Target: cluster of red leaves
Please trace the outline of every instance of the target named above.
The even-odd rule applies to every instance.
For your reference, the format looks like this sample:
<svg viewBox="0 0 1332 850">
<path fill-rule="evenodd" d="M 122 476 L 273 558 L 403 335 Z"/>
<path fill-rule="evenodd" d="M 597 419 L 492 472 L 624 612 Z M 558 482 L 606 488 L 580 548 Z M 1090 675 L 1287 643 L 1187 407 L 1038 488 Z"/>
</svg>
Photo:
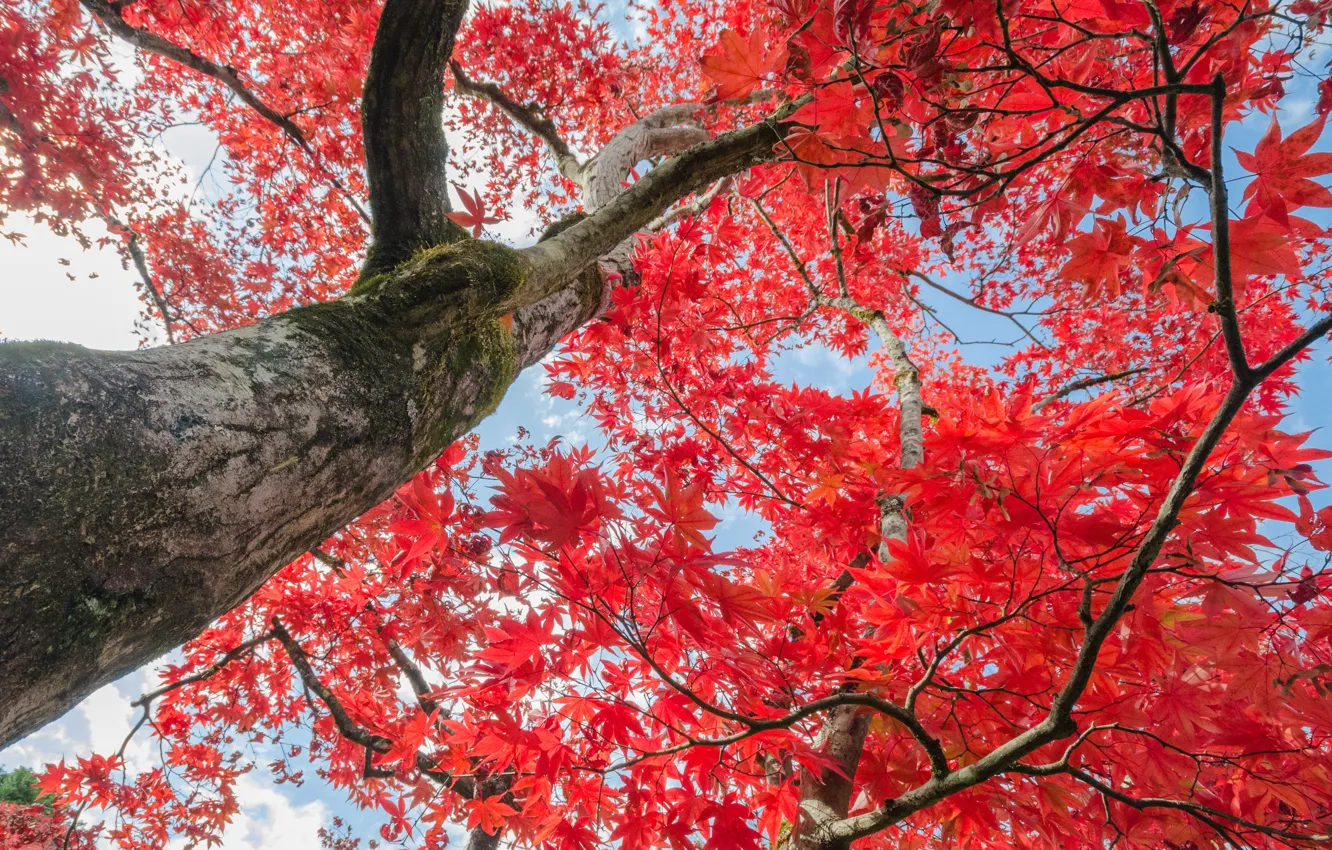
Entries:
<svg viewBox="0 0 1332 850">
<path fill-rule="evenodd" d="M 496 510 L 486 514 L 453 505 L 475 485 L 467 464 L 435 469 L 340 544 L 350 563 L 340 568 L 303 560 L 197 643 L 172 678 L 196 672 L 277 616 L 297 636 L 356 723 L 393 743 L 372 761 L 392 778 L 364 780 L 365 755 L 302 686 L 281 649 L 269 644 L 161 703 L 154 722 L 170 746 L 168 769 L 195 772 L 235 733 L 281 751 L 272 771 L 298 781 L 287 765 L 306 749 L 321 776 L 387 815 L 383 838 L 438 844 L 448 821 L 508 829 L 518 839 L 560 847 L 590 847 L 607 838 L 638 848 L 703 838 L 707 847 L 755 846 L 794 816 L 795 794 L 781 764 L 821 765 L 807 724 L 774 729 L 719 747 L 683 745 L 733 734 L 733 724 L 695 703 L 767 719 L 837 690 L 849 656 L 865 659 L 856 672 L 861 688 L 899 700 L 918 671 L 917 651 L 968 629 L 983 630 L 946 664 L 947 689 L 927 690 L 917 710 L 951 756 L 963 763 L 1042 715 L 1041 697 L 1059 686 L 1078 650 L 1068 631 L 1078 623 L 1085 578 L 1094 582 L 1093 613 L 1123 567 L 1217 394 L 1201 387 L 1170 394 L 1127 414 L 1112 394 L 1068 409 L 1057 419 L 1032 412 L 1031 396 L 960 387 L 934 397 L 948 409 L 931 428 L 925 468 L 886 476 L 844 443 L 803 456 L 812 479 L 799 496 L 819 505 L 773 518 L 773 544 L 718 557 L 706 535 L 717 519 L 705 505 L 704 472 L 689 462 L 690 485 L 671 471 L 621 481 L 583 455 L 544 450 L 523 454 L 514 473 L 491 456 Z M 1106 727 L 1080 750 L 1077 764 L 1151 797 L 1182 794 L 1266 823 L 1327 816 L 1325 749 L 1332 725 L 1322 684 L 1301 674 L 1332 660 L 1331 581 L 1262 554 L 1273 549 L 1258 522 L 1297 520 L 1278 499 L 1318 488 L 1307 464 L 1326 455 L 1273 428 L 1274 417 L 1246 415 L 1218 454 L 1134 610 L 1108 644 L 1079 713 L 1081 723 Z M 959 795 L 895 833 L 891 841 L 925 841 L 945 822 L 951 836 L 987 844 L 1020 835 L 1044 843 L 1111 840 L 1112 826 L 1077 816 L 1093 799 L 1072 780 L 1013 777 Z M 828 594 L 832 578 L 875 533 L 875 482 L 910 494 L 915 532 L 885 563 L 870 561 L 835 605 Z M 858 777 L 869 800 L 895 796 L 928 778 L 928 765 L 901 729 L 884 724 L 873 734 Z M 89 763 L 48 773 L 48 790 L 118 806 L 141 825 L 153 812 L 124 804 L 148 791 L 144 780 L 99 791 L 115 767 Z M 458 775 L 517 773 L 509 798 L 457 799 L 413 770 L 417 752 Z M 1196 824 L 1114 806 L 1114 822 L 1137 844 L 1197 840 Z M 402 700 L 389 642 L 407 649 L 429 675 L 443 712 Z M 498 557 L 474 557 L 475 529 L 489 526 L 511 542 Z M 125 846 L 154 846 L 145 833 L 116 835 Z M 308 742 L 296 725 L 314 711 Z"/>
<path fill-rule="evenodd" d="M 355 210 L 365 195 L 358 113 L 360 91 L 379 4 L 234 4 L 223 13 L 204 2 L 137 2 L 123 6 L 124 20 L 222 66 L 243 68 L 242 81 L 258 99 L 293 122 L 305 146 L 252 110 L 238 107 L 230 90 L 180 64 L 149 53 L 113 57 L 105 30 L 73 0 L 26 1 L 0 9 L 0 144 L 7 155 L 0 180 L 0 205 L 65 232 L 87 219 L 114 219 L 109 239 L 122 245 L 136 233 L 155 289 L 181 337 L 225 329 L 273 312 L 339 295 L 354 279 L 368 229 Z M 161 156 L 160 139 L 178 124 L 200 123 L 219 143 L 210 175 L 191 191 L 178 168 Z M 160 321 L 162 309 L 145 289 L 145 311 Z M 208 203 L 198 197 L 204 185 L 216 196 Z"/>
<path fill-rule="evenodd" d="M 639 285 L 614 292 L 606 315 L 577 334 L 549 369 L 551 395 L 580 402 L 603 436 L 597 451 L 523 446 L 478 457 L 474 440 L 456 447 L 390 501 L 281 574 L 189 646 L 166 680 L 197 679 L 157 699 L 151 725 L 163 744 L 163 767 L 134 778 L 101 756 L 49 769 L 46 790 L 118 814 L 107 835 L 124 848 L 160 847 L 172 834 L 214 841 L 235 811 L 234 782 L 262 753 L 278 782 L 303 782 L 305 767 L 383 817 L 382 840 L 436 848 L 458 821 L 546 848 L 759 847 L 794 818 L 799 768 L 826 765 L 816 745 L 819 715 L 781 720 L 854 678 L 860 691 L 899 701 L 937 658 L 914 709 L 957 766 L 968 764 L 1039 720 L 1075 661 L 1083 622 L 1102 609 L 1198 434 L 1221 400 L 1229 368 L 1214 311 L 1212 236 L 1152 141 L 1125 128 L 1157 121 L 1149 100 L 1124 102 L 1117 123 L 1079 123 L 1104 105 L 1099 91 L 1156 85 L 1150 7 L 1136 0 L 887 2 L 660 3 L 638 9 L 646 41 L 623 45 L 587 6 L 533 1 L 476 9 L 458 50 L 464 68 L 547 112 L 576 149 L 589 154 L 636 115 L 709 88 L 718 102 L 768 89 L 799 104 L 781 162 L 740 177 L 733 192 L 638 248 Z M 1071 764 L 1134 796 L 1188 799 L 1274 829 L 1332 817 L 1327 669 L 1332 669 L 1328 508 L 1314 510 L 1312 464 L 1327 456 L 1279 425 L 1296 378 L 1289 368 L 1264 385 L 1220 445 L 1129 612 L 1107 642 L 1075 717 L 1087 735 Z M 376 8 L 361 4 L 238 4 L 224 17 L 202 2 L 128 4 L 130 20 L 243 69 L 260 97 L 296 120 L 314 153 L 228 101 L 223 90 L 166 62 L 148 61 L 139 91 L 177 100 L 220 136 L 236 192 L 213 205 L 221 225 L 182 205 L 147 202 L 134 219 L 172 303 L 203 331 L 340 292 L 353 272 L 364 232 L 331 180 L 361 193 L 356 103 Z M 1325 230 L 1294 212 L 1327 204 L 1321 118 L 1287 135 L 1276 125 L 1239 164 L 1249 173 L 1243 214 L 1229 223 L 1240 325 L 1255 363 L 1295 338 L 1308 311 L 1328 306 Z M 866 842 L 868 847 L 1211 846 L 1216 835 L 1194 818 L 1106 799 L 1071 777 L 1009 774 L 955 796 Z M 1186 84 L 1227 80 L 1226 123 L 1273 108 L 1295 57 L 1273 46 L 1271 16 L 1236 25 L 1230 6 L 1166 0 L 1154 5 Z M 483 103 L 464 101 L 447 118 L 458 145 L 494 175 L 458 216 L 481 228 L 517 198 L 547 218 L 571 201 L 541 146 Z M 920 368 L 927 413 L 924 464 L 902 472 L 892 362 L 874 352 L 875 385 L 845 394 L 781 380 L 782 359 L 810 352 L 861 358 L 871 346 L 864 314 L 811 302 L 811 288 L 879 311 Z M 856 777 L 855 811 L 865 811 L 926 781 L 929 765 L 904 727 L 876 717 Z M 62 2 L 65 30 L 5 20 L 37 58 L 23 102 L 0 96 L 34 127 L 65 113 L 52 80 L 88 27 Z M 998 363 L 974 365 L 929 305 L 949 297 L 1023 328 L 1014 349 Z M 1207 95 L 1180 96 L 1176 132 L 1181 156 L 1205 164 L 1212 145 Z M 214 670 L 229 650 L 270 634 L 275 618 L 303 649 L 325 693 L 303 679 L 282 645 L 266 639 Z M 879 560 L 881 493 L 906 497 L 910 532 Z M 54 149 L 22 173 L 31 186 L 67 186 L 79 153 Z M 751 547 L 713 551 L 720 518 L 739 511 L 764 528 Z M 1047 398 L 1075 379 L 1132 372 L 1088 402 Z M 1040 59 L 1051 86 L 1006 60 L 1004 38 Z M 474 781 L 469 796 L 442 788 L 440 773 Z M 744 118 L 744 108 L 709 115 L 719 129 Z M 775 722 L 752 735 L 735 717 Z"/>
<path fill-rule="evenodd" d="M 472 77 L 497 83 L 512 100 L 541 109 L 554 121 L 560 134 L 576 153 L 590 157 L 633 117 L 680 98 L 674 69 L 648 47 L 619 44 L 599 8 L 586 1 L 523 0 L 512 4 L 495 4 L 476 8 L 454 55 Z M 486 210 L 508 211 L 517 203 L 527 207 L 538 222 L 547 223 L 569 209 L 576 197 L 573 184 L 559 177 L 551 178 L 549 154 L 543 142 L 528 134 L 501 113 L 478 99 L 459 97 L 446 117 L 446 128 L 454 132 L 461 175 L 472 178 L 474 172 L 491 175 L 489 182 L 476 188 Z"/>
<path fill-rule="evenodd" d="M 44 805 L 22 805 L 11 803 L 0 803 L 0 846 L 10 850 L 93 850 L 94 846 L 91 835 L 83 830 L 70 828 L 68 817 L 58 809 L 48 810 Z"/>
<path fill-rule="evenodd" d="M 114 97 L 102 83 L 116 75 L 106 42 L 81 29 L 77 4 L 61 3 L 43 14 L 27 3 L 7 3 L 0 11 L 0 68 L 4 69 L 0 91 L 0 121 L 5 157 L 0 167 L 0 226 L 13 227 L 5 219 L 18 212 L 61 233 L 79 233 L 78 224 L 132 201 L 141 187 L 136 169 L 150 166 L 145 157 L 132 150 L 135 134 L 119 113 L 147 111 L 150 101 L 143 97 Z M 21 241 L 22 233 L 0 229 L 0 236 Z"/>
</svg>

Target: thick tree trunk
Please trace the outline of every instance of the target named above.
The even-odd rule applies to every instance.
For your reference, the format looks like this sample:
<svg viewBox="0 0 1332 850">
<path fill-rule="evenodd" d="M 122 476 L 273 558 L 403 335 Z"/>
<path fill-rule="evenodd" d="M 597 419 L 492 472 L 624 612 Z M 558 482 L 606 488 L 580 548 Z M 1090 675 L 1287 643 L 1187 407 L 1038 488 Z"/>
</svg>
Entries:
<svg viewBox="0 0 1332 850">
<path fill-rule="evenodd" d="M 380 19 L 362 109 L 375 237 L 360 281 L 347 299 L 295 310 L 248 327 L 167 349 L 108 354 L 55 343 L 0 344 L 0 747 L 54 719 L 90 692 L 193 637 L 287 563 L 384 499 L 495 408 L 515 376 L 597 312 L 603 292 L 594 264 L 687 195 L 772 157 L 794 104 L 762 122 L 699 144 L 670 159 L 548 240 L 522 251 L 470 240 L 447 217 L 441 82 L 467 0 L 387 0 Z M 299 141 L 300 133 L 246 89 L 234 72 L 126 24 L 111 5 L 87 0 L 84 4 L 127 41 L 216 78 Z M 655 153 L 702 139 L 656 126 Z"/>
<path fill-rule="evenodd" d="M 381 500 L 494 409 L 521 367 L 533 363 L 594 312 L 602 294 L 594 273 L 515 313 L 512 331 L 501 317 L 525 279 L 520 253 L 490 243 L 464 242 L 423 252 L 396 270 L 364 280 L 342 301 L 299 309 L 248 327 L 172 347 L 129 353 L 98 352 L 58 342 L 0 344 L 0 632 L 0 745 L 10 743 L 63 712 L 94 689 L 177 646 L 244 599 L 278 569 Z"/>
</svg>

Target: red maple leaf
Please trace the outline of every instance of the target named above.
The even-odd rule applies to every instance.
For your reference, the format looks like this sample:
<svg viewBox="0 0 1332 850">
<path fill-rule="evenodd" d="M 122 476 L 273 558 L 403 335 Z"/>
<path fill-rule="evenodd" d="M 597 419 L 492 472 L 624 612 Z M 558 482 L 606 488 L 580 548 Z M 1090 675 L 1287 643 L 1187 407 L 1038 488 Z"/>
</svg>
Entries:
<svg viewBox="0 0 1332 850">
<path fill-rule="evenodd" d="M 675 544 L 682 549 L 694 548 L 707 549 L 710 543 L 701 533 L 714 527 L 719 522 L 704 506 L 704 491 L 699 481 L 681 487 L 678 475 L 668 468 L 666 475 L 666 487 L 665 492 L 649 484 L 656 496 L 656 506 L 646 508 L 648 513 L 671 525 Z"/>
<path fill-rule="evenodd" d="M 1323 132 L 1326 118 L 1321 117 L 1282 140 L 1280 124 L 1274 116 L 1269 129 L 1259 142 L 1252 154 L 1239 151 L 1235 153 L 1240 165 L 1256 176 L 1245 189 L 1243 198 L 1250 201 L 1249 213 L 1266 212 L 1284 223 L 1286 210 L 1303 206 L 1332 207 L 1332 192 L 1310 178 L 1332 173 L 1332 153 L 1307 153 Z"/>
<path fill-rule="evenodd" d="M 470 228 L 473 238 L 480 238 L 486 225 L 496 223 L 505 220 L 506 216 L 497 216 L 487 215 L 484 205 L 479 193 L 471 194 L 464 188 L 455 184 L 460 200 L 465 208 L 465 212 L 455 212 L 446 214 L 452 221 L 466 228 Z"/>
<path fill-rule="evenodd" d="M 503 827 L 508 818 L 517 814 L 517 810 L 503 802 L 500 795 L 496 795 L 479 799 L 468 800 L 464 805 L 467 812 L 467 825 L 469 829 L 482 829 L 485 833 L 493 834 Z"/>
<path fill-rule="evenodd" d="M 1113 297 L 1120 295 L 1120 275 L 1130 266 L 1133 254 L 1140 240 L 1126 233 L 1126 221 L 1121 216 L 1114 219 L 1097 219 L 1092 233 L 1079 234 L 1067 243 L 1073 254 L 1061 269 L 1061 276 L 1085 283 L 1085 296 L 1088 301 L 1104 291 Z"/>
<path fill-rule="evenodd" d="M 780 51 L 764 52 L 764 36 L 761 30 L 754 29 L 747 44 L 738 33 L 728 28 L 721 33 L 715 50 L 706 53 L 698 60 L 704 73 L 716 83 L 709 98 L 710 102 L 733 100 L 745 97 L 764 85 L 766 76 L 777 63 Z"/>
<path fill-rule="evenodd" d="M 1292 244 L 1292 235 L 1289 229 L 1269 217 L 1251 217 L 1240 220 L 1232 221 L 1230 227 L 1231 261 L 1236 285 L 1241 287 L 1245 278 L 1260 275 L 1285 275 L 1291 278 L 1299 278 L 1302 274 L 1302 266 Z"/>
</svg>

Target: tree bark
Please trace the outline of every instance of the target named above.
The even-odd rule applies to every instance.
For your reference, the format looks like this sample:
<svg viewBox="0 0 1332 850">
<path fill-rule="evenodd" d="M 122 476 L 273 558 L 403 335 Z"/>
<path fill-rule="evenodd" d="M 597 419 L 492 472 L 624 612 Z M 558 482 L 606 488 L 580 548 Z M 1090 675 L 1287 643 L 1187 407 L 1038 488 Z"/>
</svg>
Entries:
<svg viewBox="0 0 1332 850">
<path fill-rule="evenodd" d="M 97 352 L 62 343 L 10 343 L 0 348 L 0 554 L 0 747 L 62 715 L 85 695 L 195 636 L 284 565 L 381 501 L 494 409 L 520 369 L 537 361 L 596 312 L 603 294 L 594 261 L 660 214 L 674 202 L 724 176 L 770 158 L 782 127 L 764 123 L 723 135 L 673 157 L 593 215 L 577 220 L 553 238 L 521 251 L 469 240 L 426 249 L 392 270 L 365 275 L 347 299 L 291 311 L 244 328 L 166 348 L 128 353 Z"/>
<path fill-rule="evenodd" d="M 819 750 L 836 764 L 836 769 L 826 768 L 817 774 L 807 767 L 802 768 L 800 783 L 801 798 L 791 842 L 794 850 L 848 850 L 851 840 L 828 833 L 827 827 L 848 817 L 855 788 L 855 779 L 869 731 L 871 716 L 856 705 L 842 705 L 829 712 L 820 731 Z M 836 298 L 819 298 L 822 302 L 846 311 L 862 321 L 876 334 L 894 367 L 899 406 L 900 469 L 914 469 L 923 461 L 922 404 L 920 375 L 901 338 L 894 332 L 880 311 L 867 309 L 847 295 Z M 908 531 L 905 499 L 899 494 L 880 493 L 877 501 L 880 508 L 880 533 L 879 560 L 885 564 L 891 560 L 889 539 L 904 541 Z M 854 689 L 854 679 L 842 685 L 847 690 Z M 845 292 L 845 278 L 839 280 Z"/>
<path fill-rule="evenodd" d="M 586 276 L 543 301 L 515 312 L 512 332 L 501 318 L 507 300 L 523 283 L 525 265 L 517 252 L 490 243 L 466 242 L 430 250 L 392 273 L 369 278 L 343 301 L 299 309 L 245 328 L 166 348 L 129 353 L 97 352 L 58 342 L 0 344 L 0 567 L 0 741 L 9 743 L 63 712 L 92 690 L 173 648 L 244 599 L 279 568 L 382 499 L 493 410 L 520 369 L 537 360 L 595 311 L 601 296 L 598 279 Z"/>
<path fill-rule="evenodd" d="M 452 53 L 455 37 L 468 6 L 467 0 L 395 0 L 386 3 L 379 21 L 365 85 L 361 112 L 374 239 L 365 265 L 368 273 L 392 268 L 422 249 L 461 237 L 461 229 L 446 217 L 450 209 L 446 172 L 447 146 L 442 124 L 444 72 Z"/>
</svg>

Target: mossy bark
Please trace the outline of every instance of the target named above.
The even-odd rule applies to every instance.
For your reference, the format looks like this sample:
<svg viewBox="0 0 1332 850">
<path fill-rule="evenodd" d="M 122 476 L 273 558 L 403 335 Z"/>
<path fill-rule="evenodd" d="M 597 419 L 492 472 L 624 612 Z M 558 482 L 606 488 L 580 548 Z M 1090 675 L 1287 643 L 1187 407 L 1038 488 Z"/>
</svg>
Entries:
<svg viewBox="0 0 1332 850">
<path fill-rule="evenodd" d="M 458 29 L 468 8 L 468 0 L 393 0 L 384 4 L 363 90 L 361 116 L 374 236 L 366 267 L 375 272 L 393 268 L 417 251 L 436 245 L 465 238 L 465 232 L 446 216 L 450 209 L 445 165 L 448 151 L 441 118 L 444 105 L 443 78 Z"/>
<path fill-rule="evenodd" d="M 0 344 L 0 560 L 0 747 L 53 719 L 91 691 L 197 635 L 210 621 L 241 602 L 275 571 L 381 500 L 494 409 L 521 367 L 536 361 L 596 310 L 600 289 L 583 279 L 505 320 L 506 304 L 523 285 L 524 267 L 518 253 L 490 243 L 468 241 L 422 251 L 390 271 L 368 277 L 342 301 L 302 308 L 247 327 L 173 347 L 129 353 L 96 352 L 65 343 Z"/>
</svg>

